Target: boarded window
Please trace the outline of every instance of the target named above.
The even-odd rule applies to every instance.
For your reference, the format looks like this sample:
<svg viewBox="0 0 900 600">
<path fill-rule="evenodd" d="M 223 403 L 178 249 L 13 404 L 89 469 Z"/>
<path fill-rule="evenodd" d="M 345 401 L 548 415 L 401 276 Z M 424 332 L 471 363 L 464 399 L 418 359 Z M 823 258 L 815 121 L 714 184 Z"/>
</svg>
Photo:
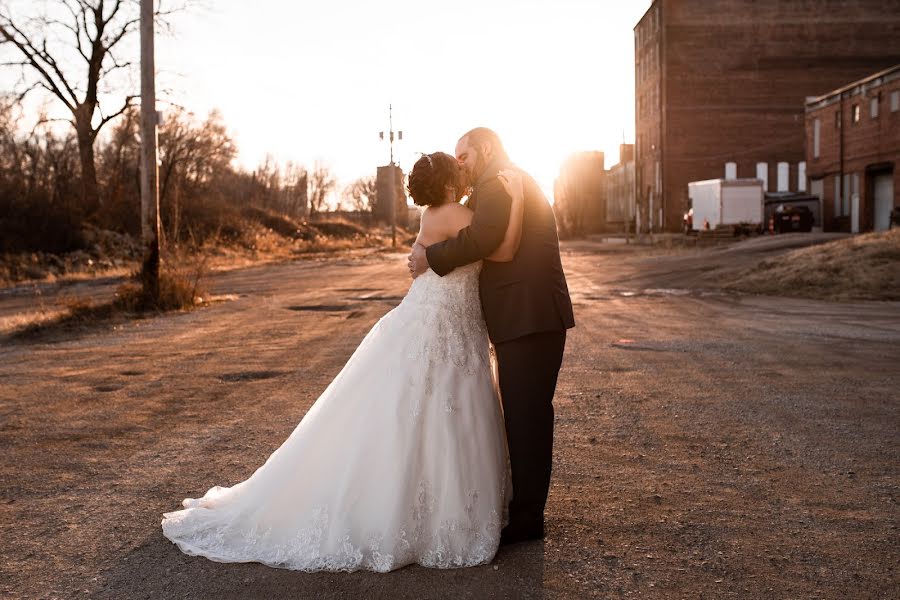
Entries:
<svg viewBox="0 0 900 600">
<path fill-rule="evenodd" d="M 821 128 L 821 124 L 820 119 L 816 118 L 813 123 L 813 154 L 814 158 L 818 158 L 820 155 L 820 146 Z"/>
<path fill-rule="evenodd" d="M 777 191 L 782 192 L 789 191 L 789 163 L 785 162 L 779 162 L 777 165 Z"/>
<path fill-rule="evenodd" d="M 725 180 L 732 180 L 737 179 L 737 164 L 734 162 L 727 162 L 725 165 Z"/>
<path fill-rule="evenodd" d="M 900 110 L 900 90 L 896 90 L 891 92 L 890 99 L 890 106 L 891 112 L 895 112 Z"/>
<path fill-rule="evenodd" d="M 763 191 L 769 191 L 768 182 L 768 163 L 764 162 L 759 162 L 756 166 L 756 178 L 763 182 Z"/>
<path fill-rule="evenodd" d="M 874 119 L 878 117 L 879 111 L 879 98 L 876 96 L 870 100 L 870 117 Z"/>
<path fill-rule="evenodd" d="M 857 104 L 853 104 L 851 108 L 851 119 L 854 124 L 859 122 L 860 118 L 860 106 Z"/>
<path fill-rule="evenodd" d="M 807 188 L 806 183 L 806 161 L 802 161 L 798 163 L 798 182 L 797 191 L 805 192 Z"/>
</svg>

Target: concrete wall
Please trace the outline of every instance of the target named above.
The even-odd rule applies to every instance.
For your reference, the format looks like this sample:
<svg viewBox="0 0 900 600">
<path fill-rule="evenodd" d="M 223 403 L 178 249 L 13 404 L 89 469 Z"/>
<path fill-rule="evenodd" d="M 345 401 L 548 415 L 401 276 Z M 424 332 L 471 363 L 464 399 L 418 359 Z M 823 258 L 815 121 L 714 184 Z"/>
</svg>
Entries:
<svg viewBox="0 0 900 600">
<path fill-rule="evenodd" d="M 635 202 L 636 198 L 635 179 L 634 146 L 630 144 L 621 144 L 620 149 L 620 162 L 608 170 L 606 176 L 606 223 L 608 228 L 620 231 L 632 231 L 632 223 L 636 213 Z"/>
<path fill-rule="evenodd" d="M 575 153 L 562 166 L 554 187 L 554 209 L 564 234 L 577 235 L 606 231 L 606 174 L 604 153 L 597 151 Z"/>
<path fill-rule="evenodd" d="M 373 214 L 377 222 L 390 223 L 390 201 L 393 196 L 395 208 L 396 225 L 407 228 L 409 220 L 404 183 L 404 174 L 398 165 L 386 165 L 377 168 L 376 183 L 376 202 L 373 208 Z M 394 176 L 391 180 L 391 168 L 394 172 Z M 390 187 L 393 182 L 393 193 Z"/>
</svg>

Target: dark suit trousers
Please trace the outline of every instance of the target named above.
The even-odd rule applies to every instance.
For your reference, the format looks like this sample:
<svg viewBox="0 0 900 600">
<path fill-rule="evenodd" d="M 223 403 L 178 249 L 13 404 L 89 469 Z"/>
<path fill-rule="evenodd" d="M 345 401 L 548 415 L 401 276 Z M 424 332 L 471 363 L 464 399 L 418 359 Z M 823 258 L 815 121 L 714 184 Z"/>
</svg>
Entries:
<svg viewBox="0 0 900 600">
<path fill-rule="evenodd" d="M 495 345 L 513 483 L 513 498 L 509 508 L 510 525 L 527 528 L 541 526 L 551 478 L 554 416 L 552 401 L 565 346 L 566 332 L 562 330 L 536 333 Z"/>
</svg>

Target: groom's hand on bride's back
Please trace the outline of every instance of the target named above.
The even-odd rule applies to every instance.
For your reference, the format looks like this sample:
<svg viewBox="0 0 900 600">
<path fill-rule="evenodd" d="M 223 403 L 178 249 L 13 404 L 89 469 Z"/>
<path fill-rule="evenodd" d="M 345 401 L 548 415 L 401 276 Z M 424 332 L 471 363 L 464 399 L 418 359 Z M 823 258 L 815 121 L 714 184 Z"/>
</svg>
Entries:
<svg viewBox="0 0 900 600">
<path fill-rule="evenodd" d="M 429 267 L 425 247 L 421 244 L 417 242 L 413 244 L 411 252 L 408 257 L 408 267 L 411 277 L 414 279 L 426 271 Z"/>
</svg>

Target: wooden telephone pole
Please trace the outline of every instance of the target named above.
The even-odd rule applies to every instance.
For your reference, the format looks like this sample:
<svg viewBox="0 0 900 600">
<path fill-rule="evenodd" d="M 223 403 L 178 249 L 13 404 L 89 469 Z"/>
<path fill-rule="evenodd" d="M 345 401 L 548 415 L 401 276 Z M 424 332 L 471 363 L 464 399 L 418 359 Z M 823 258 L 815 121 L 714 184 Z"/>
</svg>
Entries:
<svg viewBox="0 0 900 600">
<path fill-rule="evenodd" d="M 155 100 L 154 20 L 154 0 L 141 0 L 140 5 L 141 84 L 141 164 L 140 175 L 142 240 L 144 245 L 144 253 L 141 276 L 145 295 L 155 303 L 159 301 L 160 244 L 160 226 L 158 185 L 157 130 L 158 119 Z"/>
</svg>

